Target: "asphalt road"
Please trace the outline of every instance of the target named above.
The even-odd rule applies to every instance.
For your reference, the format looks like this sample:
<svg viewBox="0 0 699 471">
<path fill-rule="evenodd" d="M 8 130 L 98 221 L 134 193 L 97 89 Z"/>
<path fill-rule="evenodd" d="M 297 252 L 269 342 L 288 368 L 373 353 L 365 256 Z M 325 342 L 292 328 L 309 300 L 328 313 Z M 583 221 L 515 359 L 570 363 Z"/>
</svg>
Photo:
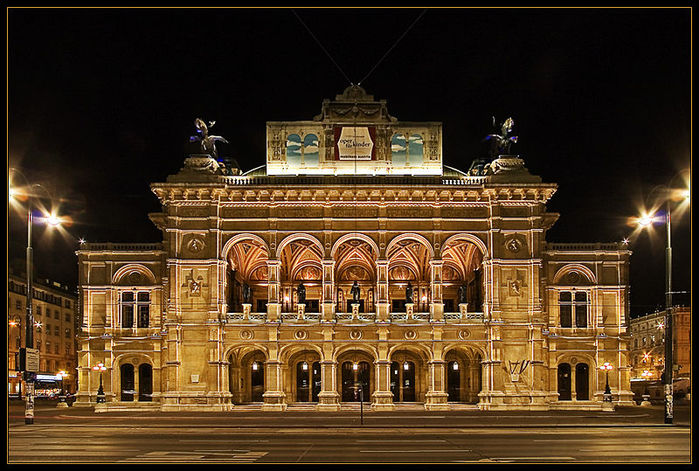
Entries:
<svg viewBox="0 0 699 471">
<path fill-rule="evenodd" d="M 452 463 L 485 462 L 540 463 L 688 463 L 690 459 L 690 428 L 684 425 L 662 426 L 662 409 L 631 408 L 607 416 L 585 412 L 548 413 L 544 412 L 487 414 L 471 411 L 452 414 L 411 411 L 367 414 L 364 427 L 352 422 L 357 417 L 351 413 L 326 414 L 320 418 L 314 413 L 265 414 L 256 412 L 195 415 L 191 413 L 160 414 L 153 412 L 96 414 L 89 409 L 38 408 L 34 425 L 25 425 L 21 419 L 21 407 L 10 407 L 8 463 L 44 462 L 49 463 L 174 463 L 187 462 L 266 463 Z"/>
</svg>

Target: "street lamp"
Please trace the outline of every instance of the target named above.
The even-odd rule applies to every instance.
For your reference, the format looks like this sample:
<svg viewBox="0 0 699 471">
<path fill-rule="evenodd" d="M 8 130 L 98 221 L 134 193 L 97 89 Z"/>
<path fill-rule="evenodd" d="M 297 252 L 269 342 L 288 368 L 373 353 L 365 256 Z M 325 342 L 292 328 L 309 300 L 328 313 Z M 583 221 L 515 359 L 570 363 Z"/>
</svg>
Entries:
<svg viewBox="0 0 699 471">
<path fill-rule="evenodd" d="M 672 348 L 673 344 L 672 291 L 672 257 L 671 234 L 671 204 L 673 200 L 680 200 L 686 203 L 690 202 L 690 193 L 689 188 L 678 191 L 665 186 L 657 187 L 664 190 L 665 196 L 666 213 L 664 218 L 658 218 L 653 215 L 645 214 L 638 219 L 638 223 L 641 228 L 650 228 L 653 222 L 664 220 L 666 228 L 666 262 L 665 285 L 666 289 L 665 296 L 666 300 L 665 319 L 664 325 L 665 329 L 665 355 L 663 379 L 664 387 L 664 398 L 665 410 L 664 421 L 667 425 L 673 423 L 673 354 Z"/>
<path fill-rule="evenodd" d="M 28 185 L 29 191 L 21 191 L 13 188 L 10 183 L 9 198 L 14 201 L 26 198 L 27 220 L 26 274 L 27 278 L 26 305 L 25 367 L 24 376 L 26 383 L 26 393 L 25 424 L 34 424 L 34 390 L 35 372 L 26 371 L 27 369 L 26 365 L 28 353 L 34 350 L 33 331 L 34 322 L 32 309 L 33 291 L 33 260 L 32 237 L 33 213 L 33 200 L 35 196 L 32 192 L 35 189 L 41 189 L 47 191 L 41 184 L 34 184 Z M 52 227 L 56 227 L 61 224 L 61 220 L 54 213 L 46 214 L 45 221 Z M 23 176 L 20 172 L 15 169 L 9 170 Z"/>
<path fill-rule="evenodd" d="M 100 371 L 100 382 L 97 394 L 96 403 L 104 403 L 106 402 L 105 398 L 105 394 L 103 390 L 102 372 L 107 369 L 104 364 L 101 362 L 91 368 L 95 371 Z"/>
<path fill-rule="evenodd" d="M 57 373 L 56 376 L 60 378 L 61 390 L 59 398 L 59 401 L 57 405 L 58 408 L 68 407 L 66 400 L 65 394 L 64 383 L 64 378 L 69 374 L 62 370 Z"/>
<path fill-rule="evenodd" d="M 609 379 L 608 375 L 609 371 L 613 369 L 613 366 L 608 362 L 606 362 L 598 368 L 601 370 L 605 371 L 606 379 L 606 384 L 603 398 L 604 402 L 612 402 L 612 395 L 609 384 Z"/>
</svg>

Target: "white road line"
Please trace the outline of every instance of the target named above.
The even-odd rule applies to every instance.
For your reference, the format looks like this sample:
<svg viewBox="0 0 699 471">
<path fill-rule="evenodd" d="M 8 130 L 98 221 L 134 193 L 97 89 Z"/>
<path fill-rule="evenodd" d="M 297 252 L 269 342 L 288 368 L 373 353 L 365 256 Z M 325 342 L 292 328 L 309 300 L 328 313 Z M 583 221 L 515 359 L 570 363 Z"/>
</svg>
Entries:
<svg viewBox="0 0 699 471">
<path fill-rule="evenodd" d="M 383 443 L 415 443 L 438 442 L 447 442 L 447 440 L 441 439 L 426 439 L 422 440 L 418 439 L 394 439 L 396 440 L 390 439 L 389 440 L 383 439 L 378 440 L 355 440 L 355 442 L 366 443 L 375 443 L 379 445 Z"/>
<path fill-rule="evenodd" d="M 568 456 L 566 457 L 549 457 L 531 456 L 529 457 L 492 457 L 491 460 L 527 460 L 576 460 L 576 458 Z"/>
<path fill-rule="evenodd" d="M 360 450 L 360 453 L 445 453 L 466 452 L 470 452 L 473 450 L 461 449 L 452 449 L 448 450 L 440 449 L 435 450 Z"/>
</svg>

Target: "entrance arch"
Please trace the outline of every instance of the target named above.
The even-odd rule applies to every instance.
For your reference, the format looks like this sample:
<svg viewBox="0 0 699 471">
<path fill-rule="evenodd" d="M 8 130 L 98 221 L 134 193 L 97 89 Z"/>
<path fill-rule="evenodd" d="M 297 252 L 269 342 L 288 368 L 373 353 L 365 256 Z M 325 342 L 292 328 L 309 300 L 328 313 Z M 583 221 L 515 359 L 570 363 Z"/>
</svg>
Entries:
<svg viewBox="0 0 699 471">
<path fill-rule="evenodd" d="M 318 395 L 321 390 L 321 378 L 320 357 L 317 352 L 310 350 L 305 350 L 294 354 L 289 359 L 288 364 L 289 380 L 286 387 L 290 389 L 289 397 L 297 402 L 318 402 Z"/>
<path fill-rule="evenodd" d="M 138 400 L 141 401 L 148 402 L 152 401 L 153 384 L 152 379 L 152 369 L 151 365 L 146 363 L 141 363 L 138 368 L 139 380 L 139 389 L 138 393 L 139 395 Z"/>
<path fill-rule="evenodd" d="M 121 389 L 120 399 L 121 401 L 130 402 L 134 400 L 134 392 L 135 385 L 134 370 L 134 366 L 129 363 L 125 363 L 120 366 Z"/>
<path fill-rule="evenodd" d="M 575 368 L 575 384 L 576 400 L 589 400 L 590 396 L 589 391 L 589 366 L 585 363 L 578 363 Z"/>
<path fill-rule="evenodd" d="M 373 366 L 374 361 L 372 357 L 363 351 L 354 350 L 345 352 L 338 356 L 338 363 L 337 382 L 340 386 L 340 397 L 342 402 L 359 402 L 361 398 L 365 402 L 371 402 L 371 396 L 374 390 L 375 375 L 373 373 Z"/>
<path fill-rule="evenodd" d="M 235 351 L 231 352 L 229 356 L 229 387 L 234 403 L 254 403 L 263 401 L 262 396 L 265 390 L 265 366 L 266 356 L 263 351 L 256 349 L 243 354 L 239 361 Z M 242 353 L 238 351 L 238 356 Z"/>
<path fill-rule="evenodd" d="M 425 364 L 421 357 L 417 354 L 408 350 L 399 350 L 391 353 L 390 387 L 393 397 L 393 402 L 423 402 L 424 398 L 426 383 Z"/>
<path fill-rule="evenodd" d="M 566 363 L 562 363 L 558 365 L 558 387 L 559 401 L 568 401 L 572 400 L 571 381 L 571 368 L 570 364 Z"/>
<path fill-rule="evenodd" d="M 445 356 L 448 402 L 459 402 L 476 404 L 479 400 L 479 394 L 482 388 L 482 358 L 480 352 L 455 348 L 448 351 Z"/>
</svg>

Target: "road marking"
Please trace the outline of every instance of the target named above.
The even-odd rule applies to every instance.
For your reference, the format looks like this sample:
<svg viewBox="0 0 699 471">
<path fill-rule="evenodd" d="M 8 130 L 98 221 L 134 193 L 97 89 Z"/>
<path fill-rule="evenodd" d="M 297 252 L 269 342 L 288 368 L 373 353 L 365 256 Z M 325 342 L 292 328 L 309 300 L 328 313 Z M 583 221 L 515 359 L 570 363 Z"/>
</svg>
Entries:
<svg viewBox="0 0 699 471">
<path fill-rule="evenodd" d="M 505 460 L 576 460 L 576 458 L 568 456 L 566 457 L 548 457 L 532 456 L 527 457 L 492 457 L 491 459 L 496 461 Z"/>
<path fill-rule="evenodd" d="M 465 449 L 459 449 L 455 450 L 451 449 L 447 450 L 441 449 L 437 449 L 435 450 L 360 450 L 360 453 L 445 453 L 466 452 L 470 452 L 473 450 Z"/>
<path fill-rule="evenodd" d="M 416 443 L 437 442 L 445 442 L 448 440 L 440 439 L 426 439 L 422 440 L 418 439 L 394 439 L 396 440 L 388 439 L 383 439 L 379 440 L 355 440 L 355 442 L 366 443 L 374 443 L 378 444 L 387 443 L 403 443 L 412 442 Z"/>
<path fill-rule="evenodd" d="M 209 438 L 207 439 L 180 439 L 177 441 L 184 443 L 212 443 L 216 441 Z M 260 442 L 269 442 L 269 440 L 263 439 L 235 439 L 235 443 L 244 442 L 251 442 L 255 443 Z"/>
</svg>

